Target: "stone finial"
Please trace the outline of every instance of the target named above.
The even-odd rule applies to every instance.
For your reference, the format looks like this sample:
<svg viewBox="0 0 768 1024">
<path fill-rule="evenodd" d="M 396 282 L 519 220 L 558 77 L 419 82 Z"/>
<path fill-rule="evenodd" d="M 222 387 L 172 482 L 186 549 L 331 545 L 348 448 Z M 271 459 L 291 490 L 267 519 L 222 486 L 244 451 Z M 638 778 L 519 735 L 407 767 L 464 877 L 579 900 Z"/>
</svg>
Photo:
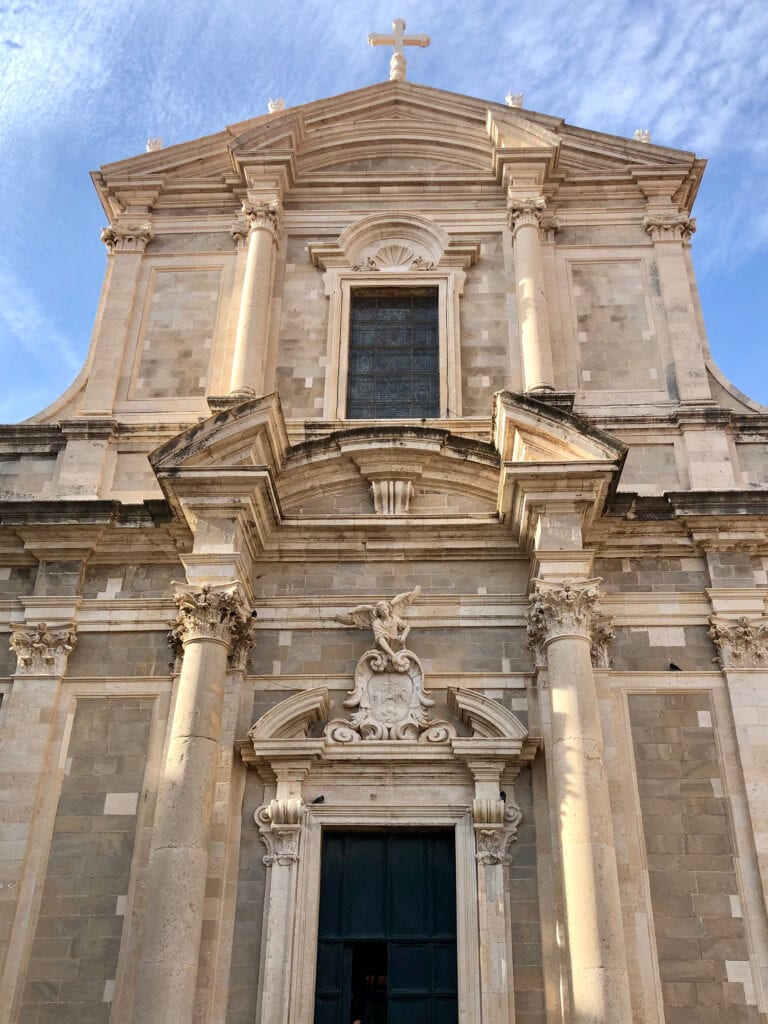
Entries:
<svg viewBox="0 0 768 1024">
<path fill-rule="evenodd" d="M 518 93 L 508 92 L 505 97 L 505 103 L 508 107 L 515 108 L 523 108 L 524 93 Z"/>
<path fill-rule="evenodd" d="M 534 579 L 534 593 L 527 619 L 528 646 L 534 653 L 537 665 L 543 664 L 543 652 L 548 642 L 561 636 L 581 635 L 593 643 L 593 628 L 597 621 L 604 631 L 607 626 L 607 620 L 599 615 L 598 604 L 600 578 L 574 582 L 558 582 Z"/>
<path fill-rule="evenodd" d="M 17 656 L 17 675 L 36 676 L 64 676 L 69 653 L 74 649 L 77 639 L 77 628 L 74 624 L 58 628 L 50 627 L 45 623 L 41 623 L 34 627 L 23 625 L 12 625 L 10 646 Z"/>
<path fill-rule="evenodd" d="M 654 242 L 659 241 L 679 241 L 688 242 L 696 230 L 696 219 L 684 212 L 672 211 L 664 211 L 646 215 L 643 220 L 643 226 Z"/>
<path fill-rule="evenodd" d="M 101 230 L 100 239 L 106 246 L 109 254 L 127 252 L 144 252 L 147 245 L 154 236 L 149 223 L 132 226 L 111 225 Z"/>
<path fill-rule="evenodd" d="M 391 81 L 401 81 L 406 79 L 407 62 L 403 50 L 404 46 L 429 47 L 430 39 L 427 35 L 405 36 L 406 22 L 399 18 L 393 21 L 392 26 L 393 31 L 392 35 L 374 34 L 368 34 L 368 45 L 375 46 L 385 45 L 394 47 L 394 52 L 390 62 L 390 73 L 389 77 Z"/>
<path fill-rule="evenodd" d="M 514 236 L 521 227 L 530 226 L 541 227 L 546 207 L 546 200 L 544 196 L 539 196 L 528 198 L 517 198 L 510 195 L 507 206 L 507 219 L 508 225 Z"/>
<path fill-rule="evenodd" d="M 177 657 L 182 657 L 185 645 L 196 640 L 206 640 L 220 643 L 227 646 L 230 656 L 236 655 L 243 646 L 250 646 L 253 614 L 246 604 L 239 586 L 233 583 L 215 587 L 207 584 L 198 590 L 181 589 L 174 598 L 180 613 L 172 623 L 168 636 L 168 642 Z"/>
<path fill-rule="evenodd" d="M 267 104 L 269 114 L 282 111 L 286 108 L 286 102 L 284 98 L 270 98 Z"/>
<path fill-rule="evenodd" d="M 723 668 L 768 668 L 768 619 L 750 619 L 744 616 L 734 620 L 713 616 L 710 620 L 709 635 L 717 647 L 718 655 L 715 661 Z"/>
<path fill-rule="evenodd" d="M 148 153 L 157 151 L 163 149 L 163 140 L 159 137 L 152 137 L 147 139 L 146 146 L 146 152 Z"/>
<path fill-rule="evenodd" d="M 650 130 L 646 128 L 639 128 L 634 130 L 633 135 L 633 140 L 635 141 L 649 144 L 651 140 Z"/>
</svg>

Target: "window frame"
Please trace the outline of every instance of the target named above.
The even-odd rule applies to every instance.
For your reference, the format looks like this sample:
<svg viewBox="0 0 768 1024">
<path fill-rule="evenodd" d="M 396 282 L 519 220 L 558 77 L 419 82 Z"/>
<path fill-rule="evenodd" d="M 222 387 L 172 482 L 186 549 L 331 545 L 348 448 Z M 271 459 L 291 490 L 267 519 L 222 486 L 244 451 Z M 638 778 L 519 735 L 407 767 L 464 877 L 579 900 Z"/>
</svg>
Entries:
<svg viewBox="0 0 768 1024">
<path fill-rule="evenodd" d="M 439 419 L 461 417 L 460 317 L 459 299 L 463 291 L 465 275 L 462 270 L 442 269 L 425 271 L 407 270 L 402 272 L 356 271 L 351 269 L 326 272 L 326 294 L 330 300 L 326 365 L 326 381 L 323 412 L 324 419 L 359 425 L 373 422 L 418 423 L 422 418 L 399 418 L 388 420 L 349 419 L 347 415 L 347 397 L 349 370 L 349 342 L 352 293 L 354 289 L 393 288 L 408 291 L 426 287 L 436 288 L 438 296 Z"/>
</svg>

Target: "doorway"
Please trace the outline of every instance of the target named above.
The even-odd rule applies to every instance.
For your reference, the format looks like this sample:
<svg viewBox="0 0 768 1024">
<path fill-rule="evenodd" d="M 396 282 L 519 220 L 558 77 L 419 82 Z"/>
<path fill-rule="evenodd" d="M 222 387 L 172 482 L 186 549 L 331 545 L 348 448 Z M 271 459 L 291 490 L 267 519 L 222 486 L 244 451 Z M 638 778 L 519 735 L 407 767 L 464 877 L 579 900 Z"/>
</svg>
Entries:
<svg viewBox="0 0 768 1024">
<path fill-rule="evenodd" d="M 314 1024 L 457 1024 L 456 897 L 455 843 L 453 830 L 354 832 L 325 832 L 323 836 Z"/>
</svg>

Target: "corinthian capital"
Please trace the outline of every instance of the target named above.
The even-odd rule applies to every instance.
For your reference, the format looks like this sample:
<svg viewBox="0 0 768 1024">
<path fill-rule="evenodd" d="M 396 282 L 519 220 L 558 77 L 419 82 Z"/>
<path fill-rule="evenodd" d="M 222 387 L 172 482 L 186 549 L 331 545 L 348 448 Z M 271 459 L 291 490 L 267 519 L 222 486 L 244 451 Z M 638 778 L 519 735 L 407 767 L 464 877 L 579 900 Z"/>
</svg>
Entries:
<svg viewBox="0 0 768 1024">
<path fill-rule="evenodd" d="M 644 217 L 643 226 L 654 242 L 675 240 L 682 241 L 689 241 L 692 235 L 696 230 L 696 220 L 685 213 L 671 211 L 667 212 L 650 214 Z"/>
<path fill-rule="evenodd" d="M 713 616 L 710 620 L 709 636 L 714 642 L 718 651 L 718 656 L 715 660 L 724 668 L 768 668 L 768 619 L 752 620 L 744 616 L 736 620 L 729 620 Z"/>
<path fill-rule="evenodd" d="M 108 253 L 125 252 L 144 252 L 147 244 L 153 238 L 153 234 L 148 223 L 127 227 L 112 225 L 101 230 L 101 241 L 106 245 Z"/>
<path fill-rule="evenodd" d="M 540 229 L 544 220 L 548 221 L 544 226 L 548 230 L 554 230 L 554 226 L 549 223 L 553 218 L 545 219 L 546 201 L 544 196 L 523 199 L 509 196 L 507 206 L 507 219 L 508 225 L 514 236 L 521 227 L 532 226 Z"/>
<path fill-rule="evenodd" d="M 180 614 L 171 624 L 168 641 L 178 658 L 188 642 L 199 640 L 207 640 L 223 644 L 231 655 L 249 644 L 253 616 L 237 584 L 230 584 L 220 587 L 205 585 L 200 590 L 180 590 L 174 598 Z"/>
<path fill-rule="evenodd" d="M 17 675 L 38 676 L 64 676 L 69 653 L 73 650 L 77 639 L 75 625 L 56 629 L 50 628 L 44 623 L 40 623 L 36 627 L 12 626 L 10 646 L 17 656 Z"/>
<path fill-rule="evenodd" d="M 278 200 L 268 202 L 260 200 L 256 202 L 244 202 L 242 210 L 243 221 L 249 234 L 256 230 L 267 230 L 277 240 L 280 229 L 281 205 Z"/>
<path fill-rule="evenodd" d="M 544 580 L 534 580 L 534 595 L 528 615 L 528 645 L 537 656 L 537 663 L 541 663 L 543 652 L 548 642 L 562 636 L 583 636 L 593 644 L 593 627 L 597 620 L 604 629 L 606 620 L 602 616 L 598 618 L 599 577 L 591 580 L 572 582 L 552 582 Z"/>
</svg>

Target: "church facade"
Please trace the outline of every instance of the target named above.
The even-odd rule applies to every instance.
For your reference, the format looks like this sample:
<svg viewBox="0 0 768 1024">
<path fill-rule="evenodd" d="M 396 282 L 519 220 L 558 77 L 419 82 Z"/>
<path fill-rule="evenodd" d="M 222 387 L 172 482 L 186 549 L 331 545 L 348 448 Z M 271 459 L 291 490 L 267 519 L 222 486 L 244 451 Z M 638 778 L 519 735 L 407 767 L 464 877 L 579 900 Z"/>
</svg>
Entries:
<svg viewBox="0 0 768 1024">
<path fill-rule="evenodd" d="M 691 259 L 692 207 L 704 167 L 694 154 L 572 127 L 560 119 L 397 80 L 235 124 L 215 135 L 104 166 L 92 176 L 106 215 L 107 270 L 87 364 L 67 393 L 29 422 L 0 428 L 0 774 L 0 1024 L 759 1024 L 768 1020 L 768 412 L 724 381 L 709 355 Z"/>
</svg>

